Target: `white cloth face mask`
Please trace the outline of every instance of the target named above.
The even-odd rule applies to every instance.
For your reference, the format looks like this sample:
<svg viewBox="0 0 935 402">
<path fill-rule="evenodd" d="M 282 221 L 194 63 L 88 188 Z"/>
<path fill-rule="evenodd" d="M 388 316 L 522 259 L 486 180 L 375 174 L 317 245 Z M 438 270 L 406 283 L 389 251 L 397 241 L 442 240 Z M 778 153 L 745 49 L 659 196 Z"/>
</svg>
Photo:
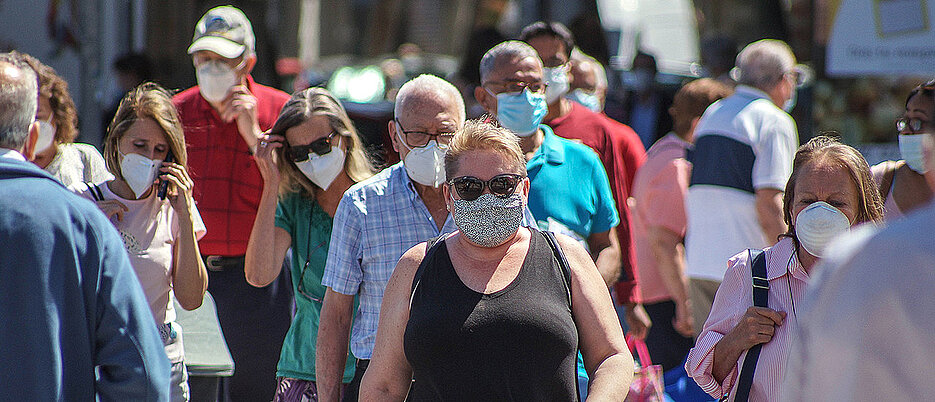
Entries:
<svg viewBox="0 0 935 402">
<path fill-rule="evenodd" d="M 120 154 L 121 158 L 120 167 L 123 178 L 138 199 L 149 190 L 154 183 L 157 174 L 162 164 L 162 160 L 154 160 L 135 153 Z"/>
<path fill-rule="evenodd" d="M 925 164 L 924 151 L 924 139 L 930 134 L 900 134 L 898 137 L 898 145 L 901 156 L 909 168 L 920 174 L 924 174 L 928 171 Z"/>
<path fill-rule="evenodd" d="M 847 216 L 838 209 L 823 201 L 819 201 L 809 205 L 797 214 L 794 224 L 796 237 L 801 245 L 807 252 L 816 257 L 821 257 L 827 245 L 842 234 L 848 232 L 851 224 Z"/>
<path fill-rule="evenodd" d="M 343 170 L 345 159 L 345 151 L 336 145 L 332 145 L 331 151 L 323 155 L 311 153 L 308 159 L 304 161 L 295 163 L 296 167 L 311 181 L 317 186 L 326 191 L 330 185 Z"/>
<path fill-rule="evenodd" d="M 203 97 L 210 102 L 217 103 L 225 99 L 230 88 L 237 84 L 237 77 L 235 69 L 231 67 L 219 60 L 213 60 L 201 64 L 196 70 L 196 78 L 199 86 L 199 90 Z"/>
<path fill-rule="evenodd" d="M 53 143 L 56 131 L 56 127 L 51 123 L 52 117 L 50 116 L 48 120 L 38 120 L 39 126 L 39 134 L 34 153 L 35 152 L 37 154 L 49 148 Z"/>
</svg>

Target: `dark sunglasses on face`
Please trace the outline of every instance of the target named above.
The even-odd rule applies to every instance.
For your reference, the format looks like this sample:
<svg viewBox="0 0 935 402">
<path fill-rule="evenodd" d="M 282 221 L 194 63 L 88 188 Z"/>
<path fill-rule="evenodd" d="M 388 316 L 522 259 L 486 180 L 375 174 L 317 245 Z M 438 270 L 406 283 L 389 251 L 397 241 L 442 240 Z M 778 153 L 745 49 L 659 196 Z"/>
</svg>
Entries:
<svg viewBox="0 0 935 402">
<path fill-rule="evenodd" d="M 921 131 L 923 124 L 928 123 L 925 121 L 920 119 L 903 117 L 896 120 L 896 126 L 897 130 L 901 132 L 908 127 L 912 133 L 916 133 Z"/>
<path fill-rule="evenodd" d="M 331 139 L 338 133 L 333 131 L 328 136 L 320 138 L 306 145 L 298 146 L 294 146 L 290 145 L 286 150 L 286 153 L 289 158 L 295 162 L 305 162 L 309 157 L 311 151 L 318 155 L 324 155 L 331 152 Z"/>
<path fill-rule="evenodd" d="M 501 174 L 493 177 L 489 181 L 484 181 L 476 177 L 470 176 L 463 176 L 452 179 L 448 182 L 457 192 L 460 198 L 464 200 L 471 201 L 476 200 L 483 192 L 485 187 L 489 189 L 491 193 L 501 198 L 506 198 L 512 195 L 519 183 L 524 177 L 517 174 Z"/>
</svg>

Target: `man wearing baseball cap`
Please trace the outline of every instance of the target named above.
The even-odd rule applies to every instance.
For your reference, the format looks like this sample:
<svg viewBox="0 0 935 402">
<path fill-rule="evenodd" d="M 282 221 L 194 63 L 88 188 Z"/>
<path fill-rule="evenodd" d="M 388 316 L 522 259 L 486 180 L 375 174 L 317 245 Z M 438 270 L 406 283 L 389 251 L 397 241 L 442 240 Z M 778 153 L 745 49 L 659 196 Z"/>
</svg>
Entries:
<svg viewBox="0 0 935 402">
<path fill-rule="evenodd" d="M 290 322 L 291 287 L 285 274 L 264 288 L 251 287 L 246 281 L 243 268 L 245 250 L 260 200 L 263 181 L 252 155 L 261 134 L 272 126 L 289 95 L 279 90 L 256 83 L 249 74 L 257 61 L 254 35 L 251 24 L 242 11 L 229 5 L 211 8 L 197 23 L 192 43 L 188 50 L 195 68 L 198 85 L 176 95 L 173 100 L 179 112 L 188 145 L 188 163 L 195 184 L 194 196 L 209 233 L 198 242 L 209 273 L 209 291 L 215 299 L 220 323 L 235 364 L 235 373 L 229 383 L 230 397 L 235 400 L 271 400 L 275 389 L 275 374 L 281 346 Z"/>
</svg>

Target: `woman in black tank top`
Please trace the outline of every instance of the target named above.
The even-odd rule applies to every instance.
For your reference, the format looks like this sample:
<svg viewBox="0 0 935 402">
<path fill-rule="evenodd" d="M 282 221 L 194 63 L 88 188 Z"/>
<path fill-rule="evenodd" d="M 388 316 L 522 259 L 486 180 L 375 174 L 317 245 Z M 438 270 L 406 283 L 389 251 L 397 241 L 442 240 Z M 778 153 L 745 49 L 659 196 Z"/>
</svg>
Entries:
<svg viewBox="0 0 935 402">
<path fill-rule="evenodd" d="M 519 226 L 529 190 L 523 155 L 514 133 L 489 124 L 469 122 L 452 140 L 446 159 L 447 184 L 444 191 L 451 215 L 460 230 L 447 237 L 415 246 L 403 255 L 386 287 L 373 356 L 361 386 L 360 400 L 439 401 L 451 400 L 544 401 L 569 401 L 577 399 L 576 352 L 580 350 L 591 378 L 589 399 L 622 401 L 628 390 L 634 366 L 606 288 L 588 253 L 573 239 Z"/>
</svg>

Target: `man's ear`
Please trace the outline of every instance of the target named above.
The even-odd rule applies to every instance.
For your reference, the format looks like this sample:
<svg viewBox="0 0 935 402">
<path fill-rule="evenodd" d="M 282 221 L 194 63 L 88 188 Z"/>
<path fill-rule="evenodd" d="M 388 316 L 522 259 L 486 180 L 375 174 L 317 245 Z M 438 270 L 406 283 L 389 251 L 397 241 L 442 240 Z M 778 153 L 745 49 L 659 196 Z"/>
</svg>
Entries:
<svg viewBox="0 0 935 402">
<path fill-rule="evenodd" d="M 490 94 L 481 86 L 477 86 L 474 90 L 474 94 L 475 98 L 479 104 L 483 107 L 486 112 L 490 114 L 494 114 L 496 110 L 492 110 L 492 106 L 489 98 Z"/>
<path fill-rule="evenodd" d="M 257 62 L 257 58 L 255 54 L 250 54 L 252 55 L 245 56 L 244 63 L 243 72 L 242 70 L 243 79 L 246 80 L 246 75 L 250 74 L 255 66 Z"/>
<path fill-rule="evenodd" d="M 30 126 L 28 135 L 22 153 L 26 159 L 30 161 L 34 160 L 35 156 L 35 147 L 38 141 L 39 133 L 39 125 L 38 121 L 34 121 Z"/>
<path fill-rule="evenodd" d="M 388 134 L 390 138 L 393 149 L 399 154 L 400 152 L 399 136 L 396 132 L 397 126 L 394 118 L 388 121 L 387 126 Z"/>
</svg>

